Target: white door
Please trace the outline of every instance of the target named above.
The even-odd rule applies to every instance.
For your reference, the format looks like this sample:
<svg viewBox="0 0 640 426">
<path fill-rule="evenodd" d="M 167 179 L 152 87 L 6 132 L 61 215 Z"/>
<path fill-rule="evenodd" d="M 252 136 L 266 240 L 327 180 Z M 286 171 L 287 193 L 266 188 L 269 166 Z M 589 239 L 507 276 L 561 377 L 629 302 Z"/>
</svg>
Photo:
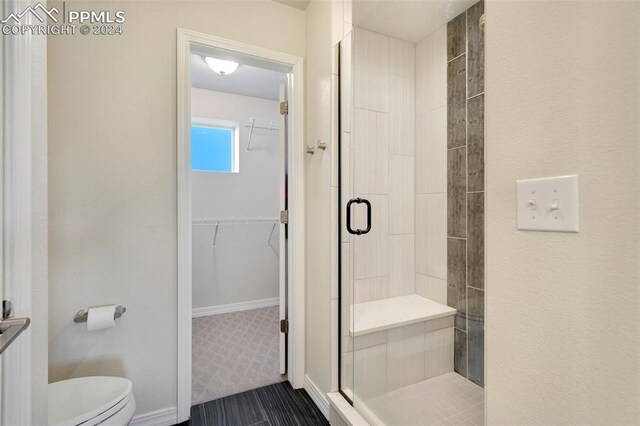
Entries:
<svg viewBox="0 0 640 426">
<path fill-rule="evenodd" d="M 281 328 L 279 339 L 280 374 L 285 374 L 287 371 L 287 335 L 286 330 L 288 322 L 287 311 L 287 263 L 288 253 L 287 249 L 288 229 L 285 218 L 286 214 L 281 214 L 279 234 L 279 313 Z M 287 212 L 288 208 L 287 190 L 288 184 L 287 164 L 288 140 L 287 114 L 282 108 L 283 103 L 287 106 L 287 95 L 289 82 L 289 78 L 283 78 L 280 83 L 280 100 L 281 110 L 280 131 L 279 135 L 280 141 L 280 173 L 279 204 L 281 212 Z"/>
</svg>

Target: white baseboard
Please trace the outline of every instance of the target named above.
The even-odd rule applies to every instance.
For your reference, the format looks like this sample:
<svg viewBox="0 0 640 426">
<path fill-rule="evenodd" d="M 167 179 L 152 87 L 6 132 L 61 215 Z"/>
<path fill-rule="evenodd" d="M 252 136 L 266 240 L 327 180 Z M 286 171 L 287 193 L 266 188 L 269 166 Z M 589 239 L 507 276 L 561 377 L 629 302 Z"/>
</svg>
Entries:
<svg viewBox="0 0 640 426">
<path fill-rule="evenodd" d="M 131 426 L 171 426 L 177 424 L 177 411 L 176 407 L 171 407 L 148 413 L 137 415 L 132 419 Z"/>
<path fill-rule="evenodd" d="M 328 399 L 325 395 L 315 384 L 309 377 L 308 375 L 305 375 L 304 384 L 304 388 L 311 398 L 315 404 L 316 404 L 327 420 L 329 420 L 330 412 L 330 407 Z"/>
<path fill-rule="evenodd" d="M 192 318 L 213 315 L 248 310 L 268 307 L 277 306 L 279 305 L 279 297 L 274 298 L 265 299 L 221 305 L 197 308 L 192 309 Z"/>
</svg>

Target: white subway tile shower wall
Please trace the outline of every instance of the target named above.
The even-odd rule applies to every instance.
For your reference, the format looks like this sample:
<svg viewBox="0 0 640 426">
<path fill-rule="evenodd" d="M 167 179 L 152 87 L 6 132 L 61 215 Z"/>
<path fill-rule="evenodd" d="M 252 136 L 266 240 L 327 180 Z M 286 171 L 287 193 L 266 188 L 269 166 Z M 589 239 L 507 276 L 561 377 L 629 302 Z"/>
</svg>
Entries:
<svg viewBox="0 0 640 426">
<path fill-rule="evenodd" d="M 343 47 L 345 61 L 352 59 L 353 70 L 343 66 L 348 80 L 353 75 L 354 94 L 353 103 L 353 131 L 349 140 L 352 157 L 342 156 L 344 172 L 345 161 L 350 161 L 348 168 L 353 172 L 353 196 L 365 198 L 372 202 L 372 231 L 368 234 L 353 239 L 354 249 L 355 294 L 354 301 L 360 302 L 415 292 L 415 184 L 414 139 L 415 98 L 415 44 L 389 37 L 359 28 L 355 28 L 349 41 Z M 365 227 L 365 208 L 357 205 L 354 209 L 354 227 Z M 348 94 L 343 92 L 343 117 L 351 114 L 344 109 L 350 109 Z M 354 48 L 349 52 L 345 52 L 349 47 L 350 42 Z M 348 173 L 343 173 L 343 179 L 348 177 Z"/>
<path fill-rule="evenodd" d="M 416 293 L 443 304 L 447 304 L 447 194 L 447 31 L 444 25 L 416 44 L 416 128 L 415 132 L 416 218 Z"/>
</svg>

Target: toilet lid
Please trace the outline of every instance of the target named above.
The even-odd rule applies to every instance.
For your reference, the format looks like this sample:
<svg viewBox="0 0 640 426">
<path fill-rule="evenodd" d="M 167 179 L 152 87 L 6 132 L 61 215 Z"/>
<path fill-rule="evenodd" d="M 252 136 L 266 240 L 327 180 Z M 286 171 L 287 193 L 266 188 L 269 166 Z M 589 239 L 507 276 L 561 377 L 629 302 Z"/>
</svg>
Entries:
<svg viewBox="0 0 640 426">
<path fill-rule="evenodd" d="M 48 385 L 48 419 L 50 425 L 65 424 L 78 425 L 98 416 L 116 405 L 131 393 L 132 383 L 128 379 L 116 377 L 96 376 L 92 377 L 85 377 L 60 381 Z"/>
</svg>

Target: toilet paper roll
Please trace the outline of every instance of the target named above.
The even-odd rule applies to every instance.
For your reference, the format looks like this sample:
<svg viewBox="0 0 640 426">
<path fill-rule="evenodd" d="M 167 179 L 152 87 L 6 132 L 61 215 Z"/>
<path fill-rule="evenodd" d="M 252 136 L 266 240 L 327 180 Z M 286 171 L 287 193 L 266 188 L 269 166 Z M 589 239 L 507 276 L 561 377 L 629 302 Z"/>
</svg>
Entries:
<svg viewBox="0 0 640 426">
<path fill-rule="evenodd" d="M 87 326 L 87 331 L 92 331 L 104 329 L 111 328 L 115 327 L 115 320 L 114 318 L 116 307 L 115 305 L 107 305 L 105 306 L 91 307 L 88 309 Z"/>
</svg>

